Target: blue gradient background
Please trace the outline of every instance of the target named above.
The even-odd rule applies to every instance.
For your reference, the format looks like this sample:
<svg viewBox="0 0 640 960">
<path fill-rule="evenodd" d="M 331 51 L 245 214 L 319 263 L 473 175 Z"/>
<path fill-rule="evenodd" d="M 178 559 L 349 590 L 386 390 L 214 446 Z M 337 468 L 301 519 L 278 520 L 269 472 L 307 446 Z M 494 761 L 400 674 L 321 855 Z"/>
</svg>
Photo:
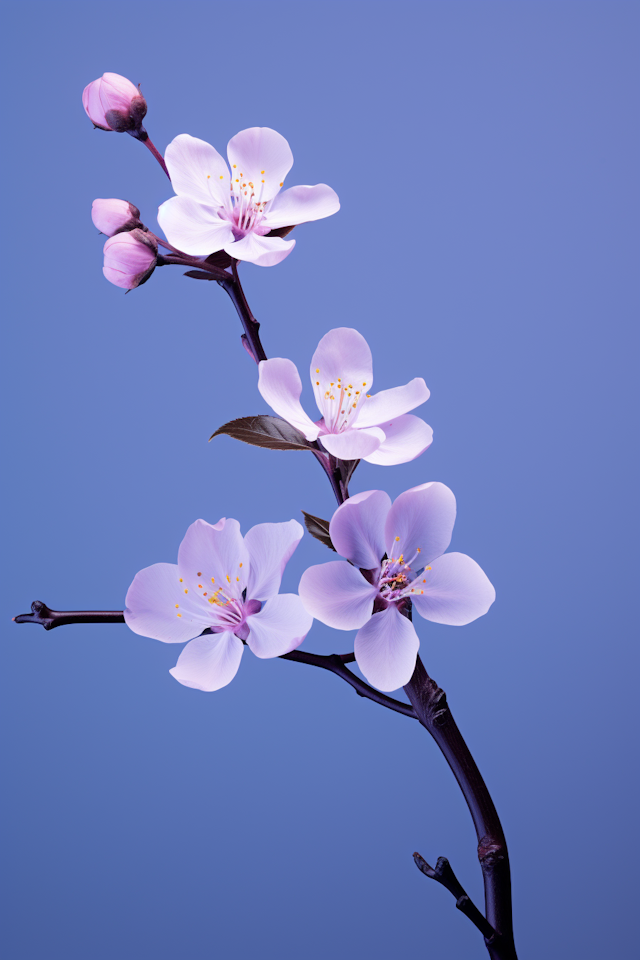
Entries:
<svg viewBox="0 0 640 960">
<path fill-rule="evenodd" d="M 146 126 L 159 149 L 184 131 L 223 147 L 240 128 L 270 125 L 288 137 L 296 160 L 287 184 L 327 182 L 340 193 L 340 214 L 296 230 L 297 248 L 278 268 L 244 267 L 243 277 L 269 356 L 290 356 L 304 371 L 319 337 L 334 325 L 356 325 L 374 353 L 376 390 L 424 376 L 433 396 L 420 412 L 436 431 L 434 445 L 420 460 L 396 468 L 359 467 L 351 491 L 383 487 L 392 495 L 432 478 L 451 485 L 460 509 L 452 547 L 477 558 L 498 588 L 490 615 L 463 629 L 418 623 L 425 665 L 442 686 L 499 807 L 513 858 L 516 933 L 522 960 L 630 958 L 637 944 L 635 824 L 639 800 L 629 753 L 636 701 L 637 463 L 633 454 L 638 194 L 637 2 L 187 3 L 7 3 L 3 92 L 5 377 L 5 571 L 3 578 L 5 957 L 11 960 L 138 960 L 424 956 L 439 960 L 481 960 L 485 947 L 445 891 L 416 872 L 410 853 L 448 857 L 471 896 L 482 898 L 472 825 L 456 784 L 429 737 L 413 722 L 360 700 L 338 679 L 303 665 L 245 657 L 236 681 L 210 696 L 180 687 L 168 674 L 180 649 L 135 636 L 124 626 L 66 627 L 51 633 L 9 622 L 38 598 L 57 608 L 119 608 L 135 571 L 155 561 L 172 561 L 189 522 L 227 515 L 250 525 L 334 510 L 328 483 L 310 455 L 261 451 L 209 433 L 233 417 L 266 411 L 232 306 L 218 286 L 182 279 L 179 268 L 165 268 L 129 297 L 102 279 L 102 244 L 88 216 L 93 197 L 125 197 L 139 206 L 148 224 L 172 190 L 148 152 L 128 137 L 93 132 L 80 105 L 82 88 L 105 70 L 139 81 L 150 105 Z M 307 537 L 286 571 L 285 588 L 294 590 L 304 566 L 328 560 L 326 548 Z M 353 636 L 315 625 L 304 646 L 320 653 L 352 649 Z"/>
</svg>

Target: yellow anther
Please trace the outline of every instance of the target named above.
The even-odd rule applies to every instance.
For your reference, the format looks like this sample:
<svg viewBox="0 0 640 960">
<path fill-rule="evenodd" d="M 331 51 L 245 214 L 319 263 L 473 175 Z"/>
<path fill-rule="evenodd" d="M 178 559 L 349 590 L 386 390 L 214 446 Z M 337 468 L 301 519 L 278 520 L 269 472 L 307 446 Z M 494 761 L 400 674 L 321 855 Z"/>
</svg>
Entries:
<svg viewBox="0 0 640 960">
<path fill-rule="evenodd" d="M 261 174 L 265 174 L 265 170 L 261 170 L 260 172 Z"/>
<path fill-rule="evenodd" d="M 428 571 L 431 571 L 432 567 L 431 569 L 431 566 L 430 566 L 426 567 L 427 572 Z"/>
<path fill-rule="evenodd" d="M 210 179 L 211 177 L 211 175 L 207 175 L 207 179 Z"/>
<path fill-rule="evenodd" d="M 223 175 L 219 175 L 221 176 L 219 177 L 220 179 L 224 179 Z"/>
<path fill-rule="evenodd" d="M 206 590 L 203 594 L 203 596 L 207 596 L 207 593 Z"/>
<path fill-rule="evenodd" d="M 186 587 L 184 590 L 185 595 L 186 594 L 188 594 L 188 590 Z"/>
<path fill-rule="evenodd" d="M 262 181 L 261 179 L 261 183 L 265 183 L 265 182 L 264 178 Z"/>
<path fill-rule="evenodd" d="M 318 385 L 321 383 L 318 381 L 316 381 L 316 385 Z"/>
<path fill-rule="evenodd" d="M 197 576 L 199 579 L 202 575 L 202 572 L 197 572 Z"/>
<path fill-rule="evenodd" d="M 361 385 L 366 386 L 366 382 L 362 382 L 364 383 Z"/>
<path fill-rule="evenodd" d="M 316 373 L 319 373 L 320 372 L 319 368 L 316 368 Z"/>
<path fill-rule="evenodd" d="M 241 561 L 239 564 L 240 569 L 241 567 L 242 569 L 243 564 Z"/>
<path fill-rule="evenodd" d="M 238 165 L 234 164 L 233 165 L 233 169 L 236 169 L 236 166 Z"/>
<path fill-rule="evenodd" d="M 369 394 L 365 395 L 369 398 L 372 396 Z"/>
<path fill-rule="evenodd" d="M 198 588 L 201 589 L 202 589 L 203 584 L 202 586 L 202 584 L 198 584 Z"/>
<path fill-rule="evenodd" d="M 175 604 L 175 607 L 178 608 L 179 608 L 179 604 Z"/>
<path fill-rule="evenodd" d="M 355 401 L 352 405 L 353 408 L 356 408 L 357 407 L 357 403 Z"/>
<path fill-rule="evenodd" d="M 395 539 L 396 542 L 399 542 L 400 538 L 399 536 L 396 536 Z"/>
<path fill-rule="evenodd" d="M 212 577 L 211 580 L 212 583 L 215 583 L 215 578 Z"/>
<path fill-rule="evenodd" d="M 179 582 L 183 582 L 183 578 L 179 578 Z"/>
<path fill-rule="evenodd" d="M 177 616 L 178 617 L 182 617 L 182 614 L 178 613 Z"/>
<path fill-rule="evenodd" d="M 279 186 L 281 187 L 283 186 L 283 182 L 280 182 Z"/>
</svg>

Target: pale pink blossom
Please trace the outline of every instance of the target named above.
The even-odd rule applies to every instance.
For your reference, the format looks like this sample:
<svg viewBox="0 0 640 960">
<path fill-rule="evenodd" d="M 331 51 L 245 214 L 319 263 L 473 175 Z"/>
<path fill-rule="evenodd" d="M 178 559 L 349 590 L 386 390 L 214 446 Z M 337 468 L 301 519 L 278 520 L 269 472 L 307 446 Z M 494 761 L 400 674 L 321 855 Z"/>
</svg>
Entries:
<svg viewBox="0 0 640 960">
<path fill-rule="evenodd" d="M 406 615 L 412 605 L 422 617 L 433 622 L 452 625 L 464 625 L 485 614 L 495 599 L 495 590 L 478 564 L 468 556 L 458 553 L 445 553 L 451 539 L 456 513 L 455 496 L 443 483 L 432 482 L 420 485 L 401 494 L 393 503 L 384 491 L 367 491 L 350 498 L 336 510 L 330 524 L 330 536 L 335 549 L 351 562 L 335 561 L 308 568 L 300 581 L 299 594 L 308 612 L 315 618 L 334 628 L 346 630 L 358 629 L 353 648 L 359 668 L 371 684 L 384 691 L 394 690 L 408 683 L 414 671 L 419 644 L 415 628 Z"/>
<path fill-rule="evenodd" d="M 283 260 L 293 249 L 295 241 L 267 235 L 274 230 L 334 215 L 340 205 L 336 194 L 328 185 L 296 186 L 281 192 L 285 178 L 293 163 L 291 150 L 285 138 L 270 128 L 253 127 L 240 132 L 229 141 L 227 150 L 229 166 L 218 152 L 206 142 L 186 134 L 179 135 L 166 147 L 165 160 L 176 196 L 160 205 L 158 221 L 171 244 L 192 256 L 204 256 L 223 250 L 231 257 L 263 266 L 272 266 Z"/>
<path fill-rule="evenodd" d="M 139 89 L 125 77 L 114 73 L 105 73 L 102 77 L 88 84 L 83 91 L 82 100 L 85 111 L 95 126 L 107 131 L 125 132 L 142 129 L 142 121 L 147 111 L 147 104 Z"/>
<path fill-rule="evenodd" d="M 312 358 L 310 370 L 311 382 L 321 419 L 315 422 L 306 414 L 300 402 L 302 384 L 297 368 L 292 361 L 282 358 L 269 359 L 259 364 L 259 389 L 263 397 L 276 413 L 302 432 L 309 441 L 318 440 L 331 455 L 343 460 L 364 459 L 372 463 L 388 465 L 410 461 L 426 450 L 432 441 L 432 429 L 424 421 L 408 412 L 426 401 L 430 395 L 423 378 L 415 378 L 405 385 L 371 394 L 373 378 L 371 351 L 365 339 L 357 330 L 350 328 L 337 328 L 328 332 L 321 340 Z"/>
<path fill-rule="evenodd" d="M 215 526 L 200 519 L 190 526 L 179 548 L 177 564 L 158 563 L 139 571 L 128 591 L 124 615 L 126 623 L 136 633 L 168 643 L 187 643 L 170 673 L 183 685 L 205 691 L 214 691 L 228 684 L 237 673 L 245 643 L 258 658 L 278 657 L 298 647 L 312 626 L 312 620 L 297 594 L 278 594 L 284 569 L 303 535 L 303 529 L 297 521 L 258 524 L 242 537 L 238 520 L 222 518 Z"/>
<path fill-rule="evenodd" d="M 147 232 L 137 228 L 129 232 L 119 233 L 109 238 L 103 247 L 104 257 L 103 273 L 107 280 L 119 287 L 129 290 L 135 288 L 148 280 L 156 266 L 157 258 L 157 241 Z"/>
<path fill-rule="evenodd" d="M 129 231 L 142 226 L 139 209 L 128 201 L 112 198 L 110 199 L 97 199 L 93 201 L 91 214 L 93 223 L 99 231 L 109 238 L 121 232 Z"/>
</svg>

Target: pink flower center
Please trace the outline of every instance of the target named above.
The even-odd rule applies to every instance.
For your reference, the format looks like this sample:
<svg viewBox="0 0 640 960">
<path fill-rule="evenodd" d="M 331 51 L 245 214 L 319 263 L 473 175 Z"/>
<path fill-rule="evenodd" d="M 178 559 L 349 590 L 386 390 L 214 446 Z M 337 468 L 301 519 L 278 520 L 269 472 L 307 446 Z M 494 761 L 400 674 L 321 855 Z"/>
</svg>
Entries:
<svg viewBox="0 0 640 960">
<path fill-rule="evenodd" d="M 353 382 L 339 376 L 334 382 L 322 376 L 320 368 L 316 368 L 312 377 L 312 381 L 317 402 L 323 414 L 325 427 L 328 433 L 336 434 L 354 426 L 361 408 L 370 394 L 365 393 L 367 382 Z"/>
</svg>

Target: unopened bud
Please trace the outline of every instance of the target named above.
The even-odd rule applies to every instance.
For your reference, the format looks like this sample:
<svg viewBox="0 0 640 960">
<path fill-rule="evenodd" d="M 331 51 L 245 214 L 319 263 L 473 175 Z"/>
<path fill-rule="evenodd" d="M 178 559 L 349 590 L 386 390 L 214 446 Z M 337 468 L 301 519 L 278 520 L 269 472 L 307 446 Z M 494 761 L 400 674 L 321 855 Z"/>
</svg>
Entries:
<svg viewBox="0 0 640 960">
<path fill-rule="evenodd" d="M 91 215 L 94 224 L 99 231 L 109 237 L 113 236 L 119 233 L 143 227 L 139 218 L 140 214 L 139 209 L 127 201 L 118 199 L 97 199 L 93 201 Z"/>
<path fill-rule="evenodd" d="M 83 105 L 87 114 L 95 126 L 107 131 L 126 132 L 143 130 L 142 121 L 147 111 L 146 101 L 138 89 L 126 78 L 114 73 L 105 73 L 102 77 L 92 82 L 84 89 L 82 97 Z"/>
<path fill-rule="evenodd" d="M 109 238 L 104 245 L 104 260 L 103 273 L 107 280 L 119 287 L 130 290 L 146 282 L 155 268 L 157 260 L 157 240 L 147 232 L 137 228 L 127 232 L 119 233 Z"/>
</svg>

